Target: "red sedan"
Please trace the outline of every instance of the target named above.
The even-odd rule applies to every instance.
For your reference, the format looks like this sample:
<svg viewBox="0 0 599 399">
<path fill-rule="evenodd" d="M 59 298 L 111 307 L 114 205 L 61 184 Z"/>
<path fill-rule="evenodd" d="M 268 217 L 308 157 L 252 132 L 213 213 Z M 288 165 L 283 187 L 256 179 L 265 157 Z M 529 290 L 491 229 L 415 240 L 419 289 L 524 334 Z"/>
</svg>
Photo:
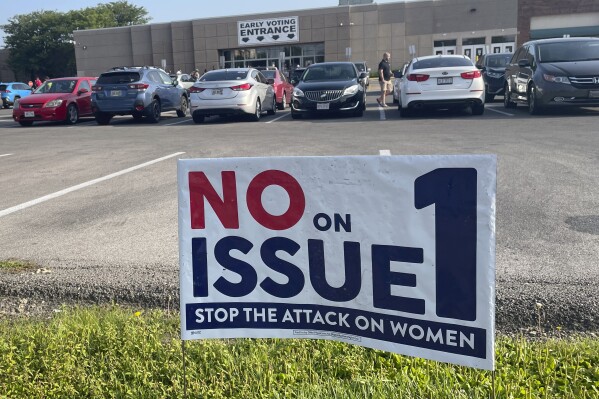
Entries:
<svg viewBox="0 0 599 399">
<path fill-rule="evenodd" d="M 47 80 L 33 93 L 15 103 L 13 109 L 13 119 L 23 126 L 30 126 L 36 121 L 62 121 L 68 124 L 75 124 L 83 116 L 93 116 L 91 105 L 91 87 L 96 83 L 96 78 L 90 77 L 72 77 Z"/>
<path fill-rule="evenodd" d="M 293 90 L 293 85 L 291 85 L 283 74 L 275 67 L 268 67 L 270 68 L 262 69 L 261 71 L 265 78 L 270 80 L 271 79 L 274 81 L 273 86 L 275 90 L 275 94 L 276 98 L 277 108 L 281 110 L 286 108 L 291 102 L 291 98 Z"/>
</svg>

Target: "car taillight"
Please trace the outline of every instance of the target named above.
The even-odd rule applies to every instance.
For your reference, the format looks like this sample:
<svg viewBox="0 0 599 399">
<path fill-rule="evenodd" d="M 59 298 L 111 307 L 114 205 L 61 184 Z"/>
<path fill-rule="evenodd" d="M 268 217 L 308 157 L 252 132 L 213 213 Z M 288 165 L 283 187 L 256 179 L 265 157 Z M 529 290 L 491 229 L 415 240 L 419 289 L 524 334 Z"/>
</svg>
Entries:
<svg viewBox="0 0 599 399">
<path fill-rule="evenodd" d="M 478 70 L 473 70 L 475 71 L 465 72 L 461 73 L 461 77 L 464 79 L 471 79 L 480 78 L 481 76 L 481 72 Z"/>
<path fill-rule="evenodd" d="M 205 89 L 205 88 L 198 87 L 192 86 L 189 88 L 189 92 L 192 93 L 200 93 L 204 91 Z"/>
<path fill-rule="evenodd" d="M 0 91 L 2 93 L 11 93 L 11 91 L 7 89 L 8 90 Z"/>
<path fill-rule="evenodd" d="M 139 84 L 129 84 L 128 87 L 129 89 L 141 91 L 145 91 L 149 86 L 149 84 L 137 83 Z"/>
<path fill-rule="evenodd" d="M 422 82 L 427 80 L 429 79 L 429 75 L 425 74 L 409 74 L 407 78 L 410 81 Z"/>
<path fill-rule="evenodd" d="M 252 86 L 250 83 L 246 83 L 241 85 L 231 87 L 231 90 L 236 91 L 243 91 L 250 90 Z"/>
<path fill-rule="evenodd" d="M 96 85 L 92 86 L 92 92 L 98 92 L 102 91 L 102 87 L 101 86 L 97 86 Z"/>
</svg>

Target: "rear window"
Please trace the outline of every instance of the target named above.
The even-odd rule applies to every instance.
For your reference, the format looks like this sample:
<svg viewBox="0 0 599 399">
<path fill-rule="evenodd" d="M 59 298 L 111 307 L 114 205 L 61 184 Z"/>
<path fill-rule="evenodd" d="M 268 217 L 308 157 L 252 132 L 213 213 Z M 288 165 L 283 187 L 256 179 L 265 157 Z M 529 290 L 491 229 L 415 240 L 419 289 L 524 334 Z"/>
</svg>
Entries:
<svg viewBox="0 0 599 399">
<path fill-rule="evenodd" d="M 546 62 L 567 62 L 582 61 L 599 60 L 599 40 L 574 40 L 569 41 L 550 43 L 544 43 L 539 45 L 539 60 L 541 63 Z"/>
<path fill-rule="evenodd" d="M 308 68 L 302 77 L 303 81 L 309 82 L 307 81 L 338 80 L 349 80 L 357 78 L 355 68 L 350 64 L 334 64 L 332 65 L 319 65 Z"/>
<path fill-rule="evenodd" d="M 491 55 L 487 56 L 486 62 L 486 66 L 490 67 L 491 68 L 499 68 L 506 67 L 506 66 L 509 62 L 512 56 L 511 54 L 507 54 L 505 55 Z"/>
<path fill-rule="evenodd" d="M 359 72 L 363 72 L 366 71 L 366 67 L 364 63 L 355 63 L 355 65 L 357 69 Z"/>
<path fill-rule="evenodd" d="M 98 78 L 97 83 L 100 84 L 120 84 L 136 82 L 140 80 L 140 74 L 137 72 L 112 72 L 103 74 Z"/>
<path fill-rule="evenodd" d="M 238 80 L 242 80 L 246 78 L 248 74 L 248 71 L 239 71 L 219 70 L 214 71 L 210 71 L 206 73 L 200 78 L 200 82 L 223 81 Z"/>
<path fill-rule="evenodd" d="M 0 85 L 0 91 L 5 91 L 7 89 L 7 85 Z"/>
<path fill-rule="evenodd" d="M 272 70 L 265 70 L 261 71 L 264 77 L 268 79 L 275 79 L 275 77 L 276 71 Z"/>
<path fill-rule="evenodd" d="M 472 61 L 466 58 L 456 57 L 439 57 L 421 60 L 414 63 L 412 68 L 413 70 L 424 69 L 437 68 L 450 67 L 473 66 Z"/>
</svg>

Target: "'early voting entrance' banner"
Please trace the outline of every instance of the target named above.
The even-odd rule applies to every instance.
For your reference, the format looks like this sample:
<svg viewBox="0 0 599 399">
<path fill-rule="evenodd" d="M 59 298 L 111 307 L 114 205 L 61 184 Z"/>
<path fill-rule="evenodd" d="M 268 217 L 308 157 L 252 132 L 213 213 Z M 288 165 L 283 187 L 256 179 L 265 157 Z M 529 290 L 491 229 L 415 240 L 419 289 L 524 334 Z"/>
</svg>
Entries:
<svg viewBox="0 0 599 399">
<path fill-rule="evenodd" d="M 210 338 L 319 338 L 341 341 L 397 353 L 490 370 L 494 369 L 495 227 L 496 160 L 490 155 L 467 155 L 463 156 L 368 156 L 200 159 L 178 160 L 181 334 L 183 340 Z"/>
<path fill-rule="evenodd" d="M 269 19 L 242 21 L 238 21 L 238 44 L 241 46 L 265 44 L 273 44 L 299 42 L 299 20 L 297 16 L 291 17 L 273 18 Z"/>
</svg>

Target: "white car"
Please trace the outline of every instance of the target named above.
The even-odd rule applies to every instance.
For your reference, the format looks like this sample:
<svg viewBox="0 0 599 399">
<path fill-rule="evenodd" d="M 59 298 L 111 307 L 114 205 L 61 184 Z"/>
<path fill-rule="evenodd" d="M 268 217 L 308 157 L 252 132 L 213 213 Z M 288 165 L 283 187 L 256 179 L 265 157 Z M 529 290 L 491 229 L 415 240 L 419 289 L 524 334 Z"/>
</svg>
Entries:
<svg viewBox="0 0 599 399">
<path fill-rule="evenodd" d="M 399 83 L 399 102 L 398 107 L 401 118 L 411 115 L 413 110 L 425 108 L 463 108 L 470 107 L 473 115 L 483 115 L 485 105 L 485 87 L 482 75 L 471 60 L 467 57 L 458 55 L 434 55 L 414 58 L 408 65 Z"/>
<path fill-rule="evenodd" d="M 260 71 L 252 68 L 234 68 L 209 71 L 200 77 L 199 81 L 195 83 L 189 90 L 190 96 L 190 108 L 192 117 L 195 123 L 202 123 L 205 117 L 216 115 L 222 116 L 229 115 L 251 115 L 253 121 L 258 121 L 264 111 L 271 115 L 276 114 L 276 97 L 272 83 L 265 78 Z"/>
<path fill-rule="evenodd" d="M 393 72 L 394 79 L 393 82 L 393 101 L 394 105 L 399 103 L 399 99 L 400 91 L 399 85 L 401 81 L 401 77 L 405 75 L 405 72 L 408 65 L 408 63 L 404 63 L 404 64 L 401 69 Z"/>
<path fill-rule="evenodd" d="M 183 88 L 188 90 L 196 81 L 191 75 L 187 74 L 171 74 L 170 76 L 173 80 L 177 80 L 178 85 L 182 87 Z"/>
</svg>

